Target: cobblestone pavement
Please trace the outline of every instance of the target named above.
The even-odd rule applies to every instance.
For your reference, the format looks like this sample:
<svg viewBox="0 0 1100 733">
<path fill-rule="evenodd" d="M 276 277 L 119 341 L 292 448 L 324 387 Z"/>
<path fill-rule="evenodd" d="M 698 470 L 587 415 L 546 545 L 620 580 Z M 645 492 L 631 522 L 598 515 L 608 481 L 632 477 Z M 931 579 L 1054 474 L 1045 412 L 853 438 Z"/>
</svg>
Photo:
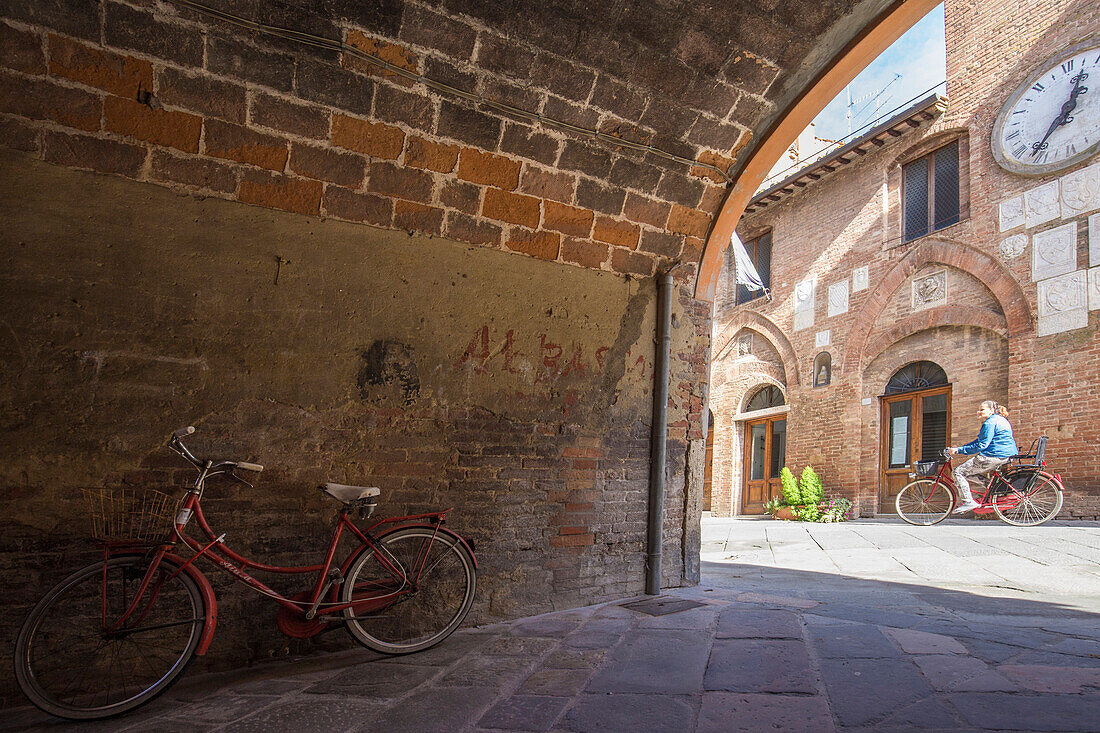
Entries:
<svg viewBox="0 0 1100 733">
<path fill-rule="evenodd" d="M 834 526 L 746 520 L 703 520 L 703 582 L 699 587 L 668 590 L 661 599 L 666 615 L 649 615 L 624 605 L 634 599 L 461 631 L 433 650 L 406 657 L 382 658 L 361 650 L 275 663 L 248 671 L 184 680 L 163 698 L 132 715 L 94 725 L 66 725 L 29 710 L 7 712 L 5 726 L 17 729 L 204 731 L 568 731 L 572 733 L 722 731 L 1100 730 L 1100 522 L 1060 523 L 1025 530 L 991 522 L 955 520 L 925 529 L 886 520 L 863 520 Z"/>
</svg>

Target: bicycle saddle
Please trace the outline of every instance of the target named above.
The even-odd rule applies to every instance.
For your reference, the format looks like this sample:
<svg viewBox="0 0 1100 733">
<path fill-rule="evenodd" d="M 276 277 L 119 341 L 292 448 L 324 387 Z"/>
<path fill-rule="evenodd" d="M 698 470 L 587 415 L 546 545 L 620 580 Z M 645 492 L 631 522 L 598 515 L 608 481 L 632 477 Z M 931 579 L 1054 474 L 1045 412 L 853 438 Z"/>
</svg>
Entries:
<svg viewBox="0 0 1100 733">
<path fill-rule="evenodd" d="M 375 487 L 368 487 L 338 484 L 336 483 L 327 483 L 320 487 L 324 492 L 341 502 L 346 504 L 360 500 L 369 497 L 375 497 L 380 495 L 380 489 Z"/>
</svg>

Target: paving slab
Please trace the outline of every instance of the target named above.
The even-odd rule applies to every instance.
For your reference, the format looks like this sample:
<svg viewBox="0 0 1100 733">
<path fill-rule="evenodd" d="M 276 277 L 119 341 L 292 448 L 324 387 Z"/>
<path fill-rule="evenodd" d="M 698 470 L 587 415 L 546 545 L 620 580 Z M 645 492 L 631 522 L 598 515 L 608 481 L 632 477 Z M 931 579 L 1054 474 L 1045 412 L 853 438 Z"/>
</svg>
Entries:
<svg viewBox="0 0 1100 733">
<path fill-rule="evenodd" d="M 900 652 L 883 633 L 879 627 L 868 624 L 824 625 L 809 624 L 808 629 L 808 638 L 818 654 L 824 658 L 887 658 L 900 656 Z"/>
<path fill-rule="evenodd" d="M 817 680 L 805 645 L 801 640 L 719 639 L 714 642 L 706 669 L 703 686 L 706 691 L 723 691 L 753 693 L 791 693 L 814 694 L 817 690 Z"/>
<path fill-rule="evenodd" d="M 627 636 L 610 654 L 608 659 L 585 689 L 590 692 L 693 694 L 701 689 L 711 643 L 710 635 L 702 635 L 689 631 L 640 629 Z"/>
<path fill-rule="evenodd" d="M 1050 695 L 1039 698 L 1028 695 L 1016 695 L 1008 693 L 960 693 L 947 696 L 949 700 L 969 724 L 987 730 L 1062 731 L 1086 731 L 1093 733 L 1098 729 L 1100 695 Z"/>
<path fill-rule="evenodd" d="M 966 654 L 966 649 L 960 642 L 950 636 L 909 629 L 886 628 L 885 631 L 887 635 L 894 639 L 905 653 L 913 655 L 936 654 Z"/>
<path fill-rule="evenodd" d="M 570 702 L 570 697 L 553 697 L 530 695 L 515 695 L 496 704 L 480 720 L 478 724 L 481 728 L 535 731 L 547 731 L 553 726 Z"/>
<path fill-rule="evenodd" d="M 737 638 L 802 639 L 802 628 L 798 614 L 790 610 L 761 610 L 737 608 L 727 608 L 720 613 L 716 635 L 717 639 Z"/>
<path fill-rule="evenodd" d="M 739 694 L 724 692 L 706 692 L 703 696 L 696 733 L 757 733 L 762 730 L 813 731 L 817 733 L 832 733 L 835 729 L 826 699 L 821 696 L 795 696 L 764 694 Z"/>
<path fill-rule="evenodd" d="M 680 733 L 694 728 L 695 714 L 690 698 L 655 694 L 584 694 L 557 727 L 576 733 L 661 733 Z"/>
<path fill-rule="evenodd" d="M 913 659 L 924 675 L 936 691 L 981 691 L 985 692 L 1004 691 L 1019 691 L 1021 688 L 998 672 L 990 665 L 974 657 L 954 655 L 923 655 Z"/>
<path fill-rule="evenodd" d="M 331 731 L 347 731 L 360 729 L 385 710 L 383 706 L 368 700 L 328 699 L 311 697 L 294 699 L 274 704 L 256 713 L 233 722 L 232 730 L 242 733 L 265 733 L 292 728 L 305 733 L 327 733 Z"/>
<path fill-rule="evenodd" d="M 822 659 L 821 671 L 834 714 L 843 726 L 863 726 L 883 720 L 911 702 L 932 696 L 935 692 L 912 661 L 902 659 Z"/>
</svg>

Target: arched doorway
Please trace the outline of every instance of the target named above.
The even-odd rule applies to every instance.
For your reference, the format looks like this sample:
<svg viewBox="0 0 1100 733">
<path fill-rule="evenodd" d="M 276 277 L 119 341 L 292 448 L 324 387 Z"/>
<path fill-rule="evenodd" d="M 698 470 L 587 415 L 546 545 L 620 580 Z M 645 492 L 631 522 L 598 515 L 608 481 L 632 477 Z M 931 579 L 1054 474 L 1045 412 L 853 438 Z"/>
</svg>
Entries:
<svg viewBox="0 0 1100 733">
<path fill-rule="evenodd" d="M 787 416 L 785 412 L 777 414 L 772 409 L 785 405 L 785 399 L 779 386 L 767 385 L 755 391 L 746 402 L 744 412 L 770 411 L 766 415 L 746 420 L 744 429 L 745 445 L 743 456 L 742 474 L 744 483 L 742 493 L 742 514 L 764 514 L 764 503 L 781 493 L 779 474 L 785 462 Z"/>
<path fill-rule="evenodd" d="M 915 461 L 936 459 L 949 442 L 951 420 L 951 386 L 943 369 L 931 361 L 917 361 L 906 365 L 895 372 L 888 382 L 881 400 L 882 413 L 879 506 L 878 513 L 894 513 L 896 493 L 910 481 L 910 466 Z"/>
</svg>

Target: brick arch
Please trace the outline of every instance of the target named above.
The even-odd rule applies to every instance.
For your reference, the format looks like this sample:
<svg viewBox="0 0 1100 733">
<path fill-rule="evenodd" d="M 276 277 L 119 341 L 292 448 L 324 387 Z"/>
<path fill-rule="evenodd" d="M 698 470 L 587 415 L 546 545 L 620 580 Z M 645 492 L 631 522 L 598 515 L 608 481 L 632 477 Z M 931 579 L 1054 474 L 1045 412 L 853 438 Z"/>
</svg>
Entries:
<svg viewBox="0 0 1100 733">
<path fill-rule="evenodd" d="M 754 311 L 741 311 L 723 328 L 721 333 L 714 341 L 718 345 L 713 351 L 715 361 L 722 357 L 738 332 L 744 328 L 749 328 L 766 337 L 779 354 L 783 363 L 785 388 L 800 385 L 798 364 L 794 349 L 788 338 L 776 324 L 764 315 Z"/>
<path fill-rule="evenodd" d="M 863 362 L 868 364 L 894 343 L 917 332 L 943 326 L 970 326 L 982 328 L 992 331 L 1004 337 L 1008 336 L 1007 320 L 1003 316 L 982 308 L 967 306 L 941 306 L 914 314 L 898 322 L 884 333 L 866 343 L 863 349 Z"/>
<path fill-rule="evenodd" d="M 839 51 L 824 68 L 805 85 L 802 90 L 765 125 L 759 126 L 764 130 L 757 140 L 745 139 L 747 151 L 740 157 L 734 172 L 734 182 L 729 188 L 707 236 L 696 276 L 695 295 L 697 299 L 713 302 L 722 262 L 722 253 L 728 245 L 748 202 L 773 167 L 790 145 L 828 103 L 837 96 L 852 79 L 938 4 L 940 0 L 907 0 L 892 3 Z"/>
<path fill-rule="evenodd" d="M 842 369 L 843 375 L 860 372 L 865 360 L 871 328 L 893 293 L 914 273 L 927 264 L 941 264 L 950 266 L 974 276 L 992 292 L 1004 314 L 1004 335 L 1011 337 L 1025 333 L 1032 329 L 1032 313 L 1025 295 L 1019 284 L 1003 265 L 987 254 L 960 242 L 944 239 L 928 239 L 913 248 L 883 279 L 867 299 L 864 307 L 851 327 L 852 338 L 847 348 Z M 924 314 L 916 314 L 902 323 L 915 318 L 914 324 L 923 322 Z M 959 307 L 950 314 L 961 318 L 967 309 Z M 983 325 L 977 322 L 957 325 Z M 941 309 L 931 309 L 930 313 Z"/>
<path fill-rule="evenodd" d="M 937 132 L 914 143 L 893 157 L 888 166 L 892 167 L 899 166 L 916 159 L 945 145 L 954 140 L 969 136 L 969 129 L 964 127 L 952 127 Z"/>
</svg>

